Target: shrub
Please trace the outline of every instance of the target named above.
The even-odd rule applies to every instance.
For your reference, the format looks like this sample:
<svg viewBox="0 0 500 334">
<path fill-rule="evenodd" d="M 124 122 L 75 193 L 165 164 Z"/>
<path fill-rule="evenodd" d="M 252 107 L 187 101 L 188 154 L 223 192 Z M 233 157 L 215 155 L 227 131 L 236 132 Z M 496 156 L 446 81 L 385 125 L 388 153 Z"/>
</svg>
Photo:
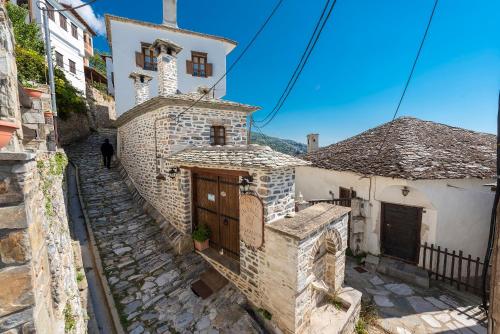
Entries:
<svg viewBox="0 0 500 334">
<path fill-rule="evenodd" d="M 66 78 L 64 74 L 61 69 L 55 68 L 55 85 L 57 106 L 58 112 L 58 116 L 64 119 L 68 117 L 70 113 L 74 112 L 79 113 L 83 113 L 87 111 L 87 105 L 85 100 L 82 95 L 82 93 L 72 86 Z"/>
<path fill-rule="evenodd" d="M 192 235 L 193 240 L 200 242 L 203 242 L 209 239 L 210 237 L 211 232 L 208 226 L 202 224 L 202 225 L 197 226 Z"/>
<path fill-rule="evenodd" d="M 38 55 L 43 55 L 45 50 L 43 41 L 42 40 L 40 30 L 36 23 L 27 23 L 27 18 L 29 13 L 27 9 L 7 2 L 6 7 L 8 15 L 12 23 L 16 42 L 17 45 L 25 49 L 34 50 Z"/>
<path fill-rule="evenodd" d="M 43 84 L 46 83 L 46 74 L 47 68 L 45 62 L 45 57 L 39 54 L 33 50 L 23 48 L 17 45 L 15 50 L 16 54 L 16 61 L 18 73 L 18 78 L 21 83 L 25 86 L 33 86 L 33 83 Z"/>
</svg>

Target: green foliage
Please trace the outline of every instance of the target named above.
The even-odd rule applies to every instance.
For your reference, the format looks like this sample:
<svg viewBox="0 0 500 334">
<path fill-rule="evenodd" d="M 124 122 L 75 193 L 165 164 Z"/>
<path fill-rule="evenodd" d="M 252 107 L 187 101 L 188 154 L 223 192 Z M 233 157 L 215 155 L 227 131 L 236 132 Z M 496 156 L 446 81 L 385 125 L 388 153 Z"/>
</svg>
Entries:
<svg viewBox="0 0 500 334">
<path fill-rule="evenodd" d="M 362 300 L 360 315 L 358 322 L 356 323 L 355 330 L 356 334 L 369 334 L 369 326 L 376 326 L 376 321 L 378 318 L 378 314 L 376 308 L 374 304 L 370 302 L 363 302 Z"/>
<path fill-rule="evenodd" d="M 200 242 L 203 242 L 209 239 L 210 237 L 211 232 L 208 226 L 207 226 L 203 224 L 197 226 L 192 235 L 193 240 Z"/>
<path fill-rule="evenodd" d="M 95 88 L 100 92 L 105 95 L 108 95 L 107 85 L 106 84 L 94 81 L 90 81 L 91 85 Z"/>
<path fill-rule="evenodd" d="M 83 274 L 80 270 L 77 274 L 76 279 L 78 283 L 82 282 L 85 277 L 84 272 Z"/>
<path fill-rule="evenodd" d="M 33 86 L 32 83 L 37 83 L 42 84 L 46 82 L 46 71 L 47 69 L 44 56 L 40 55 L 36 51 L 16 46 L 15 53 L 16 51 L 16 61 L 18 73 L 18 78 L 24 86 Z"/>
<path fill-rule="evenodd" d="M 264 309 L 260 308 L 259 307 L 258 312 L 262 314 L 263 317 L 267 320 L 271 320 L 272 318 L 272 314 L 268 311 Z"/>
<path fill-rule="evenodd" d="M 64 309 L 63 314 L 64 312 L 65 326 L 65 332 L 68 333 L 73 331 L 76 327 L 76 319 L 73 313 L 71 305 L 68 303 L 67 303 Z"/>
<path fill-rule="evenodd" d="M 94 49 L 94 54 L 93 56 L 89 58 L 89 67 L 91 67 L 104 76 L 106 76 L 106 64 L 104 60 L 102 59 L 101 55 L 106 55 L 106 53 L 98 50 L 99 49 Z"/>
<path fill-rule="evenodd" d="M 55 85 L 57 106 L 58 112 L 58 116 L 64 119 L 68 117 L 70 113 L 74 112 L 78 113 L 82 113 L 86 112 L 88 108 L 85 100 L 82 95 L 82 93 L 72 86 L 66 78 L 62 70 L 55 68 Z"/>
<path fill-rule="evenodd" d="M 27 9 L 13 4 L 8 1 L 6 5 L 8 15 L 12 23 L 13 27 L 16 44 L 17 45 L 25 49 L 33 50 L 39 55 L 44 55 L 44 44 L 42 40 L 40 30 L 38 26 L 34 23 L 26 23 L 28 15 L 29 14 Z"/>
<path fill-rule="evenodd" d="M 271 147 L 274 150 L 286 154 L 295 156 L 300 155 L 306 153 L 307 149 L 307 145 L 291 140 L 278 138 L 269 136 L 254 132 L 252 131 L 251 138 L 252 143 Z"/>
<path fill-rule="evenodd" d="M 332 305 L 338 310 L 340 310 L 344 308 L 344 306 L 341 300 L 336 296 L 327 296 L 326 299 L 327 302 Z"/>
</svg>

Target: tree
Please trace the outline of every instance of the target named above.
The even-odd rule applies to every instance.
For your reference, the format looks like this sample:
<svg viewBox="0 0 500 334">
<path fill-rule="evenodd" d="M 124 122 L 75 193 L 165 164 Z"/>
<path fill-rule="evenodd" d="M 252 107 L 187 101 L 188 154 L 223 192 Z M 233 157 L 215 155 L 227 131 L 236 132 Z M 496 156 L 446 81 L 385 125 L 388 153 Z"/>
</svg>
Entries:
<svg viewBox="0 0 500 334">
<path fill-rule="evenodd" d="M 97 49 L 94 49 L 94 54 L 89 60 L 89 66 L 104 76 L 106 76 L 106 64 L 101 55 L 106 55 L 108 54 Z"/>
<path fill-rule="evenodd" d="M 32 50 L 36 52 L 40 55 L 44 55 L 45 50 L 40 31 L 39 27 L 34 23 L 26 23 L 28 15 L 28 10 L 22 7 L 7 2 L 6 6 L 8 15 L 12 23 L 17 46 L 19 46 L 25 49 Z"/>
</svg>

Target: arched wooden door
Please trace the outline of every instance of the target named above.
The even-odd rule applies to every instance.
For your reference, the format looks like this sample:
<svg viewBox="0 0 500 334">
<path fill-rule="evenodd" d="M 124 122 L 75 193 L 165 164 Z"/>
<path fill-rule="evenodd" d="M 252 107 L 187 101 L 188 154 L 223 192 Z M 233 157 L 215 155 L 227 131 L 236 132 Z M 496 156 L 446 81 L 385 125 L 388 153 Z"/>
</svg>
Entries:
<svg viewBox="0 0 500 334">
<path fill-rule="evenodd" d="M 239 177 L 230 175 L 197 172 L 193 172 L 193 223 L 195 227 L 200 224 L 205 224 L 211 229 L 210 246 L 218 251 L 223 250 L 225 254 L 235 259 L 239 260 L 239 244 L 240 240 L 239 235 Z"/>
</svg>

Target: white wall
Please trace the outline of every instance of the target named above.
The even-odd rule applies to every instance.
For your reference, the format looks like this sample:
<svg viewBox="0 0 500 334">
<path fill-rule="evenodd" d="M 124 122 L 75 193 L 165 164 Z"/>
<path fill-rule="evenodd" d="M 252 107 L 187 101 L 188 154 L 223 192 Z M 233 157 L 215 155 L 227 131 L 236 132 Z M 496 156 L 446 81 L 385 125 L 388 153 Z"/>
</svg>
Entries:
<svg viewBox="0 0 500 334">
<path fill-rule="evenodd" d="M 493 179 L 427 180 L 420 180 L 412 181 L 382 177 L 364 177 L 358 174 L 347 172 L 339 172 L 311 167 L 298 167 L 296 174 L 296 188 L 297 194 L 302 193 L 305 200 L 320 199 L 330 199 L 329 189 L 333 191 L 337 199 L 339 195 L 339 187 L 352 188 L 357 192 L 357 196 L 369 201 L 369 217 L 365 226 L 363 250 L 375 254 L 380 254 L 380 211 L 382 202 L 392 203 L 423 208 L 421 234 L 421 242 L 433 243 L 449 250 L 463 250 L 466 255 L 483 258 L 488 238 L 491 210 L 493 203 L 494 193 L 483 184 L 492 183 Z M 401 188 L 406 185 L 411 192 L 406 197 L 402 195 Z"/>
<path fill-rule="evenodd" d="M 113 68 L 114 72 L 115 96 L 117 117 L 133 107 L 135 103 L 135 95 L 133 82 L 129 77 L 130 73 L 137 71 L 143 71 L 153 77 L 150 87 L 151 91 L 150 96 L 153 97 L 158 95 L 157 71 L 146 71 L 136 66 L 135 53 L 141 51 L 141 42 L 152 44 L 158 38 L 167 39 L 183 47 L 183 49 L 178 56 L 178 89 L 183 93 L 195 92 L 199 86 L 211 87 L 226 71 L 226 55 L 233 49 L 225 42 L 216 40 L 168 30 L 111 20 Z M 208 63 L 213 63 L 213 76 L 206 78 L 195 77 L 186 73 L 186 60 L 191 59 L 191 51 L 207 52 L 208 56 Z M 216 87 L 215 94 L 218 99 L 226 95 L 226 80 L 224 79 Z"/>
<path fill-rule="evenodd" d="M 107 80 L 108 94 L 112 95 L 113 96 L 115 95 L 115 91 L 113 79 L 113 61 L 112 57 L 106 57 L 106 74 Z"/>
<path fill-rule="evenodd" d="M 51 45 L 53 49 L 53 60 L 55 65 L 55 50 L 64 56 L 64 72 L 66 77 L 74 87 L 80 91 L 85 95 L 85 87 L 84 61 L 85 53 L 84 48 L 83 31 L 85 28 L 70 12 L 62 12 L 67 19 L 67 31 L 60 27 L 59 13 L 55 11 L 55 22 L 48 18 L 51 41 Z M 36 0 L 32 2 L 32 10 L 33 18 L 37 23 L 41 25 L 42 36 L 44 36 L 42 11 L 37 8 Z M 78 28 L 78 39 L 74 38 L 71 31 L 71 23 L 75 24 Z M 69 69 L 69 60 L 75 61 L 76 66 L 76 74 L 71 73 Z M 48 1 L 56 9 L 63 8 L 55 1 Z"/>
</svg>

